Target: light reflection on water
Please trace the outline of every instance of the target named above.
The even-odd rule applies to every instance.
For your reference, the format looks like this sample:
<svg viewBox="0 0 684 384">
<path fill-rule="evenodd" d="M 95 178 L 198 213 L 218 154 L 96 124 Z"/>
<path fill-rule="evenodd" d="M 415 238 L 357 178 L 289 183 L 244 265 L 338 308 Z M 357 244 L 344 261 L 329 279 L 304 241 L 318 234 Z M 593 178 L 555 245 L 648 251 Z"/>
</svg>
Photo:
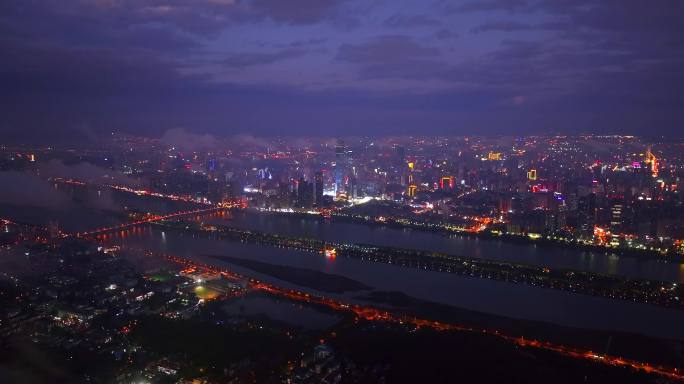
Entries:
<svg viewBox="0 0 684 384">
<path fill-rule="evenodd" d="M 331 261 L 318 254 L 279 248 L 217 240 L 170 231 L 166 232 L 166 242 L 162 241 L 161 231 L 154 229 L 119 239 L 113 242 L 144 247 L 181 256 L 190 257 L 219 266 L 227 267 L 238 273 L 266 281 L 285 288 L 297 289 L 327 296 L 336 296 L 348 300 L 363 292 L 352 292 L 341 296 L 302 287 L 226 262 L 202 256 L 208 254 L 214 254 L 255 260 L 278 265 L 285 265 L 318 270 L 351 278 L 382 291 L 400 291 L 417 298 L 482 312 L 516 318 L 542 321 L 574 327 L 628 331 L 659 337 L 684 339 L 684 311 L 662 308 L 650 305 L 602 298 L 528 286 L 475 278 L 463 277 L 445 273 L 431 272 L 389 265 L 342 258 Z"/>
<path fill-rule="evenodd" d="M 310 237 L 330 241 L 359 243 L 420 249 L 478 258 L 492 259 L 555 268 L 561 268 L 674 282 L 684 282 L 684 276 L 680 272 L 680 264 L 665 262 L 661 260 L 616 255 L 612 253 L 598 252 L 571 248 L 507 242 L 502 240 L 432 233 L 417 230 L 372 226 L 362 224 L 332 221 L 325 221 L 315 218 L 309 218 L 248 212 L 235 212 L 230 216 L 202 218 L 204 222 L 221 224 L 296 237 Z"/>
</svg>

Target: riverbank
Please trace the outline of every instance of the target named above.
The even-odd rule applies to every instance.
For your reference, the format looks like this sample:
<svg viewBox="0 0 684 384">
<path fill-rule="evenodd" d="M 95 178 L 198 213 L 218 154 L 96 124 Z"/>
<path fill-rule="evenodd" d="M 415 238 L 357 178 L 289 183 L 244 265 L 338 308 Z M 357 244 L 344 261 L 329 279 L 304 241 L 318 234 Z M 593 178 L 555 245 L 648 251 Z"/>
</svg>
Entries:
<svg viewBox="0 0 684 384">
<path fill-rule="evenodd" d="M 378 291 L 362 294 L 350 299 L 318 296 L 314 293 L 291 288 L 282 288 L 272 283 L 242 275 L 241 279 L 246 277 L 253 288 L 278 297 L 316 307 L 321 306 L 342 313 L 351 313 L 356 315 L 357 321 L 361 320 L 375 322 L 379 324 L 392 323 L 405 328 L 410 331 L 425 328 L 447 333 L 452 331 L 504 340 L 517 345 L 555 351 L 567 356 L 583 359 L 597 359 L 601 356 L 616 363 L 605 362 L 610 365 L 630 366 L 629 361 L 647 361 L 651 364 L 664 365 L 678 367 L 684 364 L 684 359 L 678 351 L 684 348 L 683 341 L 662 339 L 618 331 L 582 329 L 529 320 L 512 319 L 503 316 L 488 314 L 418 299 L 401 293 Z M 234 272 L 224 266 L 216 266 L 171 257 L 179 262 L 226 273 L 237 276 Z"/>
<path fill-rule="evenodd" d="M 334 249 L 337 257 L 353 258 L 363 261 L 444 273 L 516 284 L 523 284 L 536 287 L 553 289 L 594 296 L 645 303 L 669 308 L 684 309 L 684 302 L 678 298 L 684 297 L 684 286 L 665 282 L 642 279 L 633 279 L 580 271 L 557 269 L 490 260 L 478 259 L 436 252 L 361 244 L 335 243 L 317 239 L 288 237 L 268 233 L 218 225 L 204 226 L 197 224 L 189 225 L 185 222 L 167 222 L 155 224 L 165 228 L 211 236 L 223 240 L 236 241 L 323 254 L 326 249 Z"/>
<path fill-rule="evenodd" d="M 246 259 L 220 255 L 200 255 L 223 261 L 242 267 L 247 268 L 253 271 L 271 276 L 284 281 L 298 285 L 303 287 L 315 289 L 322 292 L 333 293 L 338 293 L 353 292 L 373 289 L 371 287 L 352 279 L 341 276 L 308 269 L 281 265 L 277 265 Z"/>
<path fill-rule="evenodd" d="M 609 247 L 562 240 L 556 240 L 543 237 L 533 239 L 526 235 L 497 234 L 486 231 L 479 232 L 450 230 L 438 224 L 401 222 L 385 216 L 382 221 L 369 217 L 354 216 L 341 213 L 332 213 L 329 219 L 317 214 L 298 212 L 289 212 L 248 209 L 235 209 L 236 212 L 246 212 L 254 214 L 262 214 L 312 219 L 323 221 L 327 220 L 335 222 L 360 224 L 375 227 L 383 227 L 399 229 L 408 229 L 447 236 L 459 236 L 477 239 L 493 239 L 515 244 L 533 245 L 542 247 L 562 249 L 569 249 L 599 253 L 607 255 L 611 254 L 639 259 L 651 259 L 669 263 L 684 264 L 684 255 L 672 252 L 664 253 L 647 249 L 633 249 Z"/>
</svg>

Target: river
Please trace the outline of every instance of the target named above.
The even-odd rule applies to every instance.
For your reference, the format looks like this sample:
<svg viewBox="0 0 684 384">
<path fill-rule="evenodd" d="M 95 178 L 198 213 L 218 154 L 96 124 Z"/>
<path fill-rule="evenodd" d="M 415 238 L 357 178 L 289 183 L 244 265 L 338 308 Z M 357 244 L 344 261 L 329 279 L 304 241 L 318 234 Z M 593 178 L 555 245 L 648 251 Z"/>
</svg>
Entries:
<svg viewBox="0 0 684 384">
<path fill-rule="evenodd" d="M 294 288 L 328 296 L 336 296 L 348 300 L 362 292 L 333 295 L 305 288 L 226 262 L 203 256 L 207 253 L 261 261 L 273 264 L 307 268 L 348 277 L 382 291 L 398 291 L 417 298 L 450 305 L 461 308 L 519 319 L 533 320 L 580 328 L 624 331 L 658 337 L 684 340 L 684 311 L 664 308 L 651 305 L 576 294 L 568 292 L 435 272 L 431 272 L 353 259 L 339 258 L 331 260 L 318 254 L 279 248 L 212 239 L 180 232 L 148 228 L 142 231 L 129 231 L 124 235 L 114 235 L 108 240 L 113 243 L 149 249 L 192 258 L 219 266 L 225 266 L 239 273 L 288 288 Z"/>
<path fill-rule="evenodd" d="M 612 253 L 590 251 L 558 246 L 517 243 L 503 240 L 457 235 L 449 235 L 419 230 L 327 220 L 314 217 L 303 217 L 291 215 L 239 211 L 226 215 L 213 215 L 202 217 L 201 221 L 296 237 L 309 237 L 328 241 L 357 243 L 419 249 L 477 258 L 499 260 L 541 266 L 587 271 L 597 273 L 674 282 L 684 282 L 684 265 L 646 257 L 616 255 Z"/>
<path fill-rule="evenodd" d="M 417 298 L 482 312 L 515 318 L 543 321 L 573 327 L 627 331 L 658 337 L 684 339 L 684 311 L 667 309 L 650 305 L 608 299 L 528 286 L 412 269 L 341 258 L 332 261 L 315 254 L 271 247 L 199 238 L 175 231 L 163 231 L 147 227 L 108 236 L 108 241 L 138 246 L 179 255 L 199 258 L 201 254 L 211 253 L 251 259 L 276 264 L 308 268 L 349 277 L 379 290 L 403 292 Z M 455 235 L 450 236 L 416 230 L 324 220 L 314 217 L 302 217 L 251 212 L 234 212 L 230 214 L 201 216 L 198 220 L 292 236 L 317 238 L 330 241 L 362 243 L 430 250 L 478 258 L 493 259 L 559 268 L 566 268 L 684 283 L 684 270 L 680 264 L 644 258 L 585 251 L 569 248 L 517 243 Z M 156 199 L 144 199 L 119 193 L 106 193 L 89 190 L 87 199 L 78 199 L 77 206 L 61 207 L 23 208 L 0 205 L 0 215 L 24 221 L 43 223 L 56 218 L 66 230 L 77 231 L 126 220 L 121 214 L 121 206 L 133 206 L 139 211 L 166 212 L 188 208 L 185 204 L 169 203 Z M 209 259 L 213 263 L 226 265 L 238 272 L 286 287 L 301 288 L 229 263 Z M 92 200 L 96 203 L 81 203 Z"/>
</svg>

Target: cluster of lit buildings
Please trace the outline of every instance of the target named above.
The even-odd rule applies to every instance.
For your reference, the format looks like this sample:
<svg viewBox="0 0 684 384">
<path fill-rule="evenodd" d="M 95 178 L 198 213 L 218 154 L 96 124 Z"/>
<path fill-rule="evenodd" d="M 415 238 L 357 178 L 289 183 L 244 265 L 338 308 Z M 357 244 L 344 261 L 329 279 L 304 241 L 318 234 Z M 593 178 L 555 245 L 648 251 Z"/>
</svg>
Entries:
<svg viewBox="0 0 684 384">
<path fill-rule="evenodd" d="M 489 224 L 483 229 L 510 234 L 533 234 L 614 246 L 639 247 L 676 248 L 684 235 L 682 195 L 677 188 L 684 173 L 684 149 L 679 142 L 651 140 L 630 136 L 589 136 L 510 137 L 426 137 L 319 139 L 294 140 L 280 139 L 247 144 L 226 139 L 211 149 L 190 150 L 156 140 L 122 136 L 113 141 L 109 149 L 77 153 L 80 159 L 123 173 L 147 186 L 145 192 L 162 196 L 181 196 L 188 201 L 210 203 L 240 200 L 242 205 L 263 209 L 308 212 L 339 212 L 372 201 L 391 201 L 403 209 L 386 209 L 381 216 L 400 217 L 405 207 L 419 216 L 409 218 L 450 223 L 471 221 L 469 228 L 486 219 Z M 2 165 L 22 160 L 26 167 L 39 167 L 42 160 L 76 155 L 72 152 L 52 150 L 22 150 L 5 148 Z"/>
</svg>

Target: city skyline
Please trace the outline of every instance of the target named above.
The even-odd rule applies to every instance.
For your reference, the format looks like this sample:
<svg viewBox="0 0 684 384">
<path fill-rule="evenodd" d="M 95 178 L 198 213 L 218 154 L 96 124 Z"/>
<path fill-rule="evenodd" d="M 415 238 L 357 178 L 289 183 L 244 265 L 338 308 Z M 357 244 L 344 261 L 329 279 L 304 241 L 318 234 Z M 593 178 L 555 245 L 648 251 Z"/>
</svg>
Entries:
<svg viewBox="0 0 684 384">
<path fill-rule="evenodd" d="M 450 382 L 455 378 L 486 382 L 615 382 L 681 382 L 684 309 L 684 248 L 683 201 L 680 188 L 684 167 L 684 140 L 615 135 L 492 137 L 454 136 L 322 138 L 234 137 L 223 139 L 176 130 L 160 138 L 115 133 L 102 134 L 93 145 L 0 145 L 0 366 L 0 374 L 11 382 L 99 381 L 159 383 L 214 382 Z M 54 369 L 45 370 L 27 346 L 32 345 Z M 489 370 L 494 355 L 507 362 Z"/>
<path fill-rule="evenodd" d="M 0 379 L 3 384 L 175 384 L 558 383 L 674 384 L 684 382 L 684 57 L 684 0 L 225 0 L 0 0 Z"/>
</svg>

